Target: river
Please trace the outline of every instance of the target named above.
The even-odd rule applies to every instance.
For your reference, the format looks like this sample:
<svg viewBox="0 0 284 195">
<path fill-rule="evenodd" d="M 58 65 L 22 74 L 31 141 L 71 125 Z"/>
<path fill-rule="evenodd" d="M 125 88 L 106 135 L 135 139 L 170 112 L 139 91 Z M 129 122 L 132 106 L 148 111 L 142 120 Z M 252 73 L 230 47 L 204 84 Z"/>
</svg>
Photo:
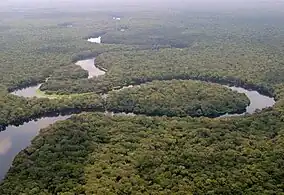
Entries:
<svg viewBox="0 0 284 195">
<path fill-rule="evenodd" d="M 100 36 L 96 38 L 90 38 L 86 41 L 93 43 L 97 43 L 100 44 L 101 42 L 101 36 Z"/>
<path fill-rule="evenodd" d="M 32 139 L 39 133 L 40 129 L 44 128 L 56 122 L 57 121 L 64 120 L 70 117 L 71 116 L 57 116 L 55 117 L 47 117 L 36 120 L 31 121 L 17 127 L 18 126 L 8 126 L 5 130 L 5 131 L 0 132 L 0 181 L 2 180 L 12 164 L 12 162 L 14 158 L 20 151 L 24 149 L 30 145 Z"/>
<path fill-rule="evenodd" d="M 41 95 L 37 92 L 40 87 L 43 84 L 38 84 L 38 85 L 25 88 L 17 90 L 12 92 L 11 94 L 22 97 L 30 98 L 35 97 L 42 97 L 42 95 Z"/>
<path fill-rule="evenodd" d="M 88 76 L 89 79 L 95 77 L 100 76 L 105 74 L 105 71 L 104 71 L 100 69 L 95 66 L 95 58 L 91 58 L 89 59 L 83 60 L 76 62 L 76 65 L 78 65 L 83 69 L 87 71 L 88 71 L 89 75 Z"/>
<path fill-rule="evenodd" d="M 223 85 L 225 87 L 227 87 L 231 89 L 240 93 L 244 93 L 249 99 L 250 100 L 250 104 L 246 109 L 246 113 L 252 114 L 257 110 L 261 110 L 265 108 L 273 106 L 275 103 L 275 99 L 261 94 L 258 92 L 254 90 L 249 90 L 239 87 Z M 81 60 L 75 63 L 85 70 L 88 71 L 89 75 L 88 78 L 92 78 L 98 76 L 104 75 L 105 73 L 106 72 L 100 69 L 95 66 L 95 58 L 89 58 L 91 59 Z M 37 92 L 41 85 L 40 83 L 39 85 L 30 87 L 12 92 L 15 95 L 29 98 L 30 97 L 44 97 L 44 95 L 42 94 Z M 133 87 L 132 85 L 130 86 L 125 86 L 120 90 L 128 88 Z M 223 115 L 226 116 L 237 116 L 233 114 L 231 115 Z"/>
<path fill-rule="evenodd" d="M 75 64 L 79 66 L 83 69 L 87 71 L 88 71 L 88 79 L 98 76 L 106 74 L 104 73 L 106 72 L 100 69 L 95 66 L 95 58 L 88 58 L 90 59 L 81 60 L 76 62 Z M 34 97 L 45 97 L 43 93 L 38 93 L 38 91 L 40 87 L 42 84 L 38 84 L 38 85 L 25 88 L 21 89 L 11 92 L 11 94 L 18 96 L 29 98 Z"/>
<path fill-rule="evenodd" d="M 29 146 L 33 138 L 39 133 L 40 129 L 46 127 L 51 124 L 55 123 L 57 121 L 66 119 L 71 116 L 58 116 L 56 117 L 50 117 L 42 118 L 36 121 L 31 121 L 22 125 L 18 127 L 12 126 L 8 126 L 5 131 L 0 132 L 0 181 L 4 177 L 8 170 L 11 165 L 14 158 L 21 150 Z M 239 87 L 230 87 L 226 85 L 222 86 L 227 87 L 237 92 L 246 94 L 250 101 L 250 105 L 246 109 L 246 113 L 252 114 L 257 110 L 261 110 L 265 108 L 273 106 L 275 103 L 275 99 L 261 94 L 257 91 L 249 90 Z M 91 78 L 105 74 L 105 71 L 100 69 L 95 66 L 95 58 L 89 58 L 91 59 L 81 60 L 75 63 L 80 66 L 85 70 L 87 70 L 89 74 L 88 78 Z M 39 85 L 30 87 L 12 92 L 12 94 L 19 96 L 30 98 L 31 97 L 43 97 L 44 95 L 37 92 L 41 85 L 40 83 Z M 98 38 L 90 38 L 88 41 L 96 43 L 100 43 L 102 38 Z M 220 117 L 225 117 L 238 116 L 243 114 L 228 114 Z M 112 115 L 114 114 L 110 112 L 106 112 L 106 114 Z M 127 86 L 122 89 L 128 88 L 133 86 Z"/>
<path fill-rule="evenodd" d="M 243 93 L 248 97 L 250 101 L 250 105 L 246 108 L 246 112 L 250 114 L 252 114 L 257 110 L 261 110 L 268 107 L 272 107 L 276 102 L 275 102 L 274 98 L 269 97 L 261 94 L 257 91 L 253 90 L 247 90 L 243 88 L 239 87 L 234 87 L 228 87 L 234 91 L 236 91 L 239 93 Z"/>
<path fill-rule="evenodd" d="M 8 126 L 4 131 L 0 132 L 0 182 L 4 178 L 9 169 L 12 164 L 14 158 L 19 152 L 27 147 L 31 144 L 31 140 L 39 133 L 40 129 L 44 128 L 58 121 L 67 119 L 70 115 L 68 116 L 64 116 L 46 117 L 36 120 L 31 121 L 23 124 L 17 127 L 15 126 Z M 80 66 L 85 70 L 87 70 L 89 74 L 88 78 L 91 78 L 105 74 L 105 72 L 99 69 L 95 65 L 95 57 L 90 59 L 82 60 L 75 64 Z M 29 87 L 12 92 L 12 94 L 28 98 L 35 97 L 44 97 L 44 94 L 38 93 L 39 88 L 43 84 L 37 84 L 39 85 Z M 114 113 L 108 112 L 105 114 L 111 115 Z"/>
</svg>

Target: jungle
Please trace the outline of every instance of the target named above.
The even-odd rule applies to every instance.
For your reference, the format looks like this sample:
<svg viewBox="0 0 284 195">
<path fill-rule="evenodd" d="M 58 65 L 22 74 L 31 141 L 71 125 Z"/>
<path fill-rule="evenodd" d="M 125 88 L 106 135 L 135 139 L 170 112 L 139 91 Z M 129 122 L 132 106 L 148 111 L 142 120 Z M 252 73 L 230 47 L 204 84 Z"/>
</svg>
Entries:
<svg viewBox="0 0 284 195">
<path fill-rule="evenodd" d="M 240 7 L 233 6 L 205 9 L 201 6 L 192 7 L 188 2 L 184 4 L 171 4 L 170 0 L 163 2 L 157 1 L 126 5 L 113 2 L 112 6 L 84 0 L 79 4 L 64 2 L 53 4 L 24 3 L 17 7 L 0 2 L 0 80 L 0 165 L 10 163 L 9 170 L 0 170 L 6 174 L 0 176 L 0 195 L 100 195 L 151 194 L 155 195 L 242 194 L 284 194 L 284 13 L 284 3 L 272 4 L 263 2 L 251 7 L 247 4 Z M 68 119 L 47 124 L 45 128 L 35 130 L 31 140 L 25 143 L 25 147 L 16 147 L 21 135 L 13 142 L 6 137 L 14 126 L 24 127 L 28 122 L 52 115 L 71 115 Z M 76 62 L 93 59 L 92 65 L 105 73 L 89 78 L 89 72 L 78 66 Z M 16 90 L 34 89 L 34 97 L 16 95 Z M 243 93 L 233 91 L 230 87 L 238 87 L 254 93 L 254 99 Z M 253 103 L 263 106 L 252 113 L 246 112 L 246 108 Z M 266 106 L 267 102 L 258 100 L 255 94 L 272 99 L 273 105 Z M 18 151 L 9 163 L 6 158 L 14 148 Z"/>
</svg>

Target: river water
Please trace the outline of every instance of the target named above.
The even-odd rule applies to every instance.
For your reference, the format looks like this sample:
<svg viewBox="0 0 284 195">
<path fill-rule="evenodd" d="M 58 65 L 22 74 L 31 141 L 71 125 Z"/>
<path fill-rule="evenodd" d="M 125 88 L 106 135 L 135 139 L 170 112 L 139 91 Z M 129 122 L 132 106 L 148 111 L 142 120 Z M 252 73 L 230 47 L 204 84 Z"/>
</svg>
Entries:
<svg viewBox="0 0 284 195">
<path fill-rule="evenodd" d="M 42 118 L 36 121 L 31 121 L 22 125 L 18 127 L 12 126 L 8 126 L 5 131 L 0 132 L 0 182 L 2 178 L 3 179 L 8 170 L 11 165 L 14 158 L 19 152 L 30 145 L 32 139 L 39 133 L 40 129 L 44 128 L 58 121 L 66 119 L 71 116 L 58 116 L 56 117 L 50 117 Z M 246 112 L 251 114 L 258 110 L 273 106 L 275 103 L 274 99 L 270 97 L 261 94 L 256 91 L 252 91 L 239 87 L 231 87 L 224 85 L 224 87 L 228 87 L 233 90 L 242 93 L 246 94 L 250 100 L 251 104 L 247 107 Z M 89 71 L 89 78 L 91 78 L 105 74 L 106 73 L 95 66 L 95 57 L 90 59 L 82 60 L 75 63 L 80 66 L 85 70 Z M 19 90 L 12 92 L 12 94 L 19 96 L 30 98 L 31 97 L 43 97 L 36 91 L 40 88 L 41 84 L 38 85 Z M 101 39 L 100 38 L 89 39 L 90 42 L 100 43 Z M 224 117 L 237 116 L 242 114 L 229 114 L 221 116 Z M 109 115 L 114 115 L 110 111 L 105 113 Z M 133 86 L 123 87 L 128 88 Z"/>
<path fill-rule="evenodd" d="M 88 71 L 89 75 L 88 77 L 89 79 L 95 77 L 100 76 L 105 74 L 105 71 L 103 71 L 95 66 L 95 58 L 91 58 L 89 59 L 83 60 L 76 62 L 76 65 L 78 65 L 83 69 L 87 71 Z"/>
<path fill-rule="evenodd" d="M 64 120 L 70 117 L 71 116 L 57 116 L 55 117 L 47 117 L 36 120 L 31 121 L 17 127 L 15 126 L 8 126 L 5 130 L 5 131 L 0 132 L 0 181 L 2 180 L 12 164 L 12 162 L 14 158 L 20 151 L 24 149 L 30 145 L 32 139 L 39 133 L 40 129 L 44 128 L 56 122 L 57 121 Z"/>
<path fill-rule="evenodd" d="M 91 59 L 81 60 L 76 62 L 75 64 L 78 65 L 83 69 L 87 71 L 88 71 L 89 75 L 88 76 L 89 79 L 95 77 L 100 76 L 105 74 L 105 71 L 104 71 L 100 69 L 95 66 L 95 58 L 89 58 Z M 11 94 L 18 96 L 29 98 L 34 97 L 44 97 L 44 94 L 38 92 L 39 89 L 42 84 L 38 84 L 38 85 L 25 88 L 21 89 L 11 92 Z"/>
<path fill-rule="evenodd" d="M 258 92 L 253 90 L 251 91 L 245 89 L 240 87 L 228 87 L 234 91 L 236 91 L 239 93 L 243 93 L 248 97 L 250 101 L 250 105 L 246 108 L 246 112 L 250 114 L 252 114 L 257 110 L 261 110 L 268 107 L 272 107 L 276 102 L 275 102 L 274 98 L 269 97 L 261 94 Z"/>
<path fill-rule="evenodd" d="M 257 110 L 261 110 L 265 108 L 273 106 L 275 103 L 275 99 L 261 94 L 258 92 L 254 90 L 249 90 L 239 87 L 223 85 L 225 87 L 227 87 L 237 92 L 246 94 L 250 101 L 250 105 L 246 108 L 246 113 L 252 114 Z M 106 74 L 104 73 L 106 72 L 100 69 L 95 66 L 95 58 L 89 58 L 91 59 L 81 60 L 75 63 L 80 66 L 85 70 L 88 71 L 89 75 L 88 78 L 92 78 Z M 41 97 L 45 96 L 37 92 L 37 91 L 41 85 L 40 83 L 39 85 L 30 87 L 12 92 L 15 95 L 29 98 L 30 97 Z M 130 86 L 126 86 L 119 90 L 122 90 L 128 88 L 133 87 L 132 85 Z M 233 114 L 231 115 L 223 115 L 226 116 L 237 116 Z"/>
<path fill-rule="evenodd" d="M 100 44 L 101 42 L 101 36 L 100 36 L 96 38 L 90 38 L 86 41 L 93 43 L 97 43 Z"/>
<path fill-rule="evenodd" d="M 14 157 L 22 150 L 27 147 L 31 144 L 31 140 L 39 133 L 40 129 L 44 128 L 58 121 L 67 119 L 70 115 L 68 116 L 45 117 L 37 120 L 31 121 L 17 127 L 15 126 L 8 126 L 4 131 L 0 132 L 0 182 L 4 178 L 9 169 L 12 164 Z M 75 64 L 80 66 L 85 70 L 87 70 L 89 74 L 88 78 L 91 78 L 105 74 L 105 72 L 99 69 L 95 65 L 95 57 L 90 59 L 82 60 Z M 44 97 L 44 95 L 37 92 L 42 84 L 38 84 L 38 85 L 18 90 L 11 93 L 15 95 L 28 98 L 35 97 Z M 114 115 L 110 111 L 105 113 L 109 115 Z"/>
<path fill-rule="evenodd" d="M 12 92 L 11 94 L 22 97 L 30 98 L 33 97 L 40 97 L 42 96 L 38 93 L 37 92 L 37 91 L 40 87 L 42 84 L 38 84 L 38 85 L 25 88 L 17 90 Z"/>
</svg>

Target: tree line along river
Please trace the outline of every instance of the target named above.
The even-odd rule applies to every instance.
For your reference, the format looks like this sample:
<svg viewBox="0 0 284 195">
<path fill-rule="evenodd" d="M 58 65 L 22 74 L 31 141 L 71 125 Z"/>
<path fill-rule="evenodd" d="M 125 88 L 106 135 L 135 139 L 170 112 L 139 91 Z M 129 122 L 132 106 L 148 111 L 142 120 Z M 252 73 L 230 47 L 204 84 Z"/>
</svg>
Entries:
<svg viewBox="0 0 284 195">
<path fill-rule="evenodd" d="M 31 140 L 39 133 L 40 129 L 44 128 L 56 122 L 57 121 L 64 120 L 70 117 L 70 115 L 63 116 L 59 115 L 57 116 L 50 116 L 28 122 L 25 123 L 17 127 L 12 125 L 8 126 L 4 131 L 0 132 L 0 180 L 2 180 L 9 169 L 15 156 L 23 149 L 30 145 Z M 240 93 L 244 93 L 250 100 L 250 105 L 246 109 L 246 113 L 253 114 L 257 110 L 261 110 L 265 108 L 273 106 L 275 102 L 274 98 L 263 95 L 256 91 L 249 90 L 239 87 L 223 85 L 224 87 L 228 87 L 231 89 Z M 100 69 L 95 66 L 95 58 L 88 58 L 90 59 L 81 60 L 75 63 L 78 65 L 89 73 L 89 78 L 91 78 L 105 74 L 105 71 Z M 44 95 L 37 92 L 41 85 L 41 84 L 36 85 L 38 86 L 34 86 L 12 92 L 12 94 L 19 96 L 26 97 L 43 97 Z M 87 40 L 90 42 L 97 43 L 101 43 L 101 37 L 96 38 L 91 38 Z M 228 117 L 241 115 L 243 114 L 227 114 L 220 117 Z"/>
</svg>

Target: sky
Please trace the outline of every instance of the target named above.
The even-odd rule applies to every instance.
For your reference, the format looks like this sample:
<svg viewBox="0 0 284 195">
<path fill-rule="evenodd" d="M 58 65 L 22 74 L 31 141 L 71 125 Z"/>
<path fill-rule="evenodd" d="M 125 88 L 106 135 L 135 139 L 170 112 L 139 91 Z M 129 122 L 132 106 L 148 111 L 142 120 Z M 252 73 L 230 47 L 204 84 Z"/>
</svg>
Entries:
<svg viewBox="0 0 284 195">
<path fill-rule="evenodd" d="M 256 7 L 265 8 L 275 8 L 284 7 L 284 0 L 0 0 L 0 7 L 5 7 L 9 6 L 22 8 L 23 7 L 42 7 L 57 8 L 80 7 L 89 5 L 90 6 L 102 7 L 129 6 L 133 6 L 154 7 L 158 9 L 163 7 L 172 8 L 185 8 L 183 7 L 208 10 L 209 9 L 228 9 L 251 8 L 258 8 Z"/>
</svg>

